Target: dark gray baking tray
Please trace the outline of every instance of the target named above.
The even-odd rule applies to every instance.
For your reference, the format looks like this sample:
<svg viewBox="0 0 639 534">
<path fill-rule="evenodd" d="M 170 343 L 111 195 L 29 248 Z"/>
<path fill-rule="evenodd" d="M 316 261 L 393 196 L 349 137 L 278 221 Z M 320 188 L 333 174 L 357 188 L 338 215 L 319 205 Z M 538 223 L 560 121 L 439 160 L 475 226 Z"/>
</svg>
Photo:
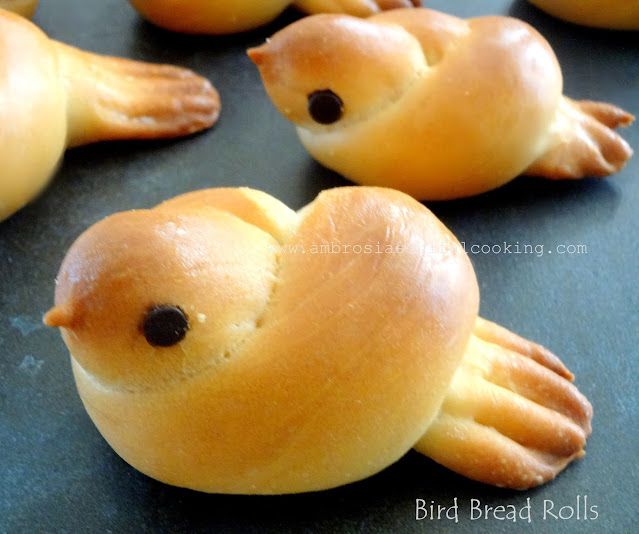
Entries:
<svg viewBox="0 0 639 534">
<path fill-rule="evenodd" d="M 334 491 L 290 497 L 235 497 L 200 494 L 163 485 L 136 472 L 113 453 L 86 416 L 73 385 L 67 353 L 58 332 L 41 327 L 41 316 L 52 303 L 54 277 L 67 248 L 86 227 L 111 212 L 149 206 L 188 190 L 221 185 L 247 185 L 265 190 L 296 208 L 313 199 L 320 190 L 347 182 L 312 162 L 300 145 L 292 128 L 272 107 L 244 51 L 298 16 L 291 10 L 265 29 L 238 36 L 213 38 L 172 35 L 141 21 L 124 0 L 44 0 L 35 19 L 51 36 L 93 51 L 188 66 L 208 76 L 218 87 L 224 102 L 221 120 L 211 132 L 184 140 L 156 143 L 116 143 L 71 150 L 50 188 L 36 201 L 0 226 L 0 532 L 142 532 L 146 531 L 331 532 L 634 532 L 639 519 L 637 401 L 639 329 L 638 252 L 639 156 L 620 174 L 608 179 L 558 183 L 522 178 L 499 190 L 473 199 L 430 206 L 466 245 L 512 243 L 544 245 L 544 254 L 472 254 L 482 290 L 481 314 L 553 349 L 576 374 L 578 385 L 595 406 L 594 433 L 588 445 L 588 455 L 547 486 L 525 493 L 501 490 L 464 480 L 414 453 L 373 478 Z M 511 14 L 531 22 L 552 42 L 564 69 L 566 94 L 574 97 L 609 100 L 639 115 L 639 34 L 588 30 L 553 20 L 521 0 L 431 0 L 429 6 L 460 15 Z M 469 518 L 470 499 L 480 499 L 483 504 L 523 506 L 531 498 L 533 524 Z M 598 519 L 542 520 L 543 500 L 576 508 L 587 494 L 589 506 L 597 506 Z M 415 522 L 415 498 L 450 506 L 457 496 L 460 508 L 460 523 L 445 519 Z M 557 254 L 556 245 L 586 245 L 587 254 Z M 639 129 L 635 126 L 623 133 L 635 148 L 639 147 Z"/>
</svg>

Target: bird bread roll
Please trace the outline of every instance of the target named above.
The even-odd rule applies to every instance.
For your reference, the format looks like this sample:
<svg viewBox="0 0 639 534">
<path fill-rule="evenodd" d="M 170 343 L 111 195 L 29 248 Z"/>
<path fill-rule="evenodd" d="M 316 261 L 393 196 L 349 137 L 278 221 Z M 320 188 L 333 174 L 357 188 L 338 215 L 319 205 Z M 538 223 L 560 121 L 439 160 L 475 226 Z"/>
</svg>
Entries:
<svg viewBox="0 0 639 534">
<path fill-rule="evenodd" d="M 639 1 L 635 0 L 528 0 L 533 4 L 549 14 L 573 23 L 594 27 L 619 30 L 639 30 Z"/>
<path fill-rule="evenodd" d="M 221 35 L 247 31 L 266 24 L 274 19 L 291 5 L 305 13 L 343 13 L 360 17 L 366 17 L 384 10 L 418 5 L 420 0 L 246 0 L 129 0 L 131 4 L 141 15 L 154 24 L 169 30 L 187 33 Z"/>
<path fill-rule="evenodd" d="M 550 46 L 536 30 L 518 19 L 492 16 L 465 20 L 426 9 L 398 9 L 363 19 L 340 15 L 315 15 L 296 22 L 275 34 L 266 44 L 247 52 L 259 69 L 268 95 L 281 113 L 295 124 L 301 142 L 314 158 L 327 167 L 360 184 L 393 187 L 420 199 L 440 200 L 471 196 L 499 187 L 522 173 L 556 179 L 608 175 L 621 169 L 633 153 L 629 145 L 612 129 L 630 124 L 634 117 L 611 104 L 573 101 L 562 95 L 563 82 L 560 67 Z"/>
<path fill-rule="evenodd" d="M 15 14 L 0 10 L 0 57 L 3 67 L 0 77 L 0 99 L 7 104 L 0 108 L 0 221 L 11 215 L 35 197 L 49 181 L 67 147 L 108 140 L 166 138 L 187 135 L 209 127 L 217 120 L 220 107 L 219 96 L 208 81 L 189 70 L 172 66 L 151 64 L 89 53 L 50 39 L 31 22 Z"/>
<path fill-rule="evenodd" d="M 264 193 L 243 188 L 205 190 L 175 198 L 153 209 L 119 213 L 92 226 L 71 246 L 56 281 L 55 307 L 44 317 L 47 325 L 59 327 L 70 352 L 76 384 L 87 411 L 107 441 L 122 458 L 147 475 L 167 483 L 208 492 L 251 494 L 295 493 L 330 488 L 368 477 L 399 459 L 413 446 L 456 471 L 493 484 L 524 488 L 549 480 L 581 453 L 590 430 L 590 405 L 570 382 L 572 376 L 555 356 L 538 346 L 477 318 L 479 292 L 471 263 L 454 236 L 424 207 L 400 191 L 372 188 L 344 188 L 327 191 L 297 213 Z M 473 456 L 481 453 L 485 461 L 478 467 Z"/>
</svg>

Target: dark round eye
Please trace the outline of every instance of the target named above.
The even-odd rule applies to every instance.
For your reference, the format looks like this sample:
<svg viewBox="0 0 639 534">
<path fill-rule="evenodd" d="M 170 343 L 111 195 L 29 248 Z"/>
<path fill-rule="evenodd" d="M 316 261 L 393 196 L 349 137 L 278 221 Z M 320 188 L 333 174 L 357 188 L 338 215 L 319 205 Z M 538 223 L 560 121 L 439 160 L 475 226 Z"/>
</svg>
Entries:
<svg viewBox="0 0 639 534">
<path fill-rule="evenodd" d="M 308 96 L 308 109 L 309 113 L 314 120 L 321 124 L 331 124 L 337 122 L 343 114 L 344 108 L 343 102 L 339 96 L 329 89 L 315 91 Z"/>
<path fill-rule="evenodd" d="M 143 321 L 142 328 L 145 337 L 148 343 L 153 346 L 168 347 L 179 343 L 185 336 L 189 328 L 188 318 L 184 312 L 180 307 L 172 305 L 158 305 L 150 309 L 146 314 Z"/>
</svg>

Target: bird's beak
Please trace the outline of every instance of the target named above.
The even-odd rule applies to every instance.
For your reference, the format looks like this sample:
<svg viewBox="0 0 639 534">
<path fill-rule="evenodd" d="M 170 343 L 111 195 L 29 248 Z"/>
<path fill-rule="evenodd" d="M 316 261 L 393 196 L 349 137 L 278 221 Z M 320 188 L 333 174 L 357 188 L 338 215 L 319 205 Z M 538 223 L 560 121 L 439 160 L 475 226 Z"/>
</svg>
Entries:
<svg viewBox="0 0 639 534">
<path fill-rule="evenodd" d="M 247 54 L 254 64 L 259 67 L 263 65 L 269 54 L 269 42 L 267 41 L 266 43 L 258 47 L 251 48 L 247 50 Z"/>
<path fill-rule="evenodd" d="M 43 322 L 46 326 L 64 328 L 69 328 L 73 325 L 74 319 L 74 315 L 72 307 L 69 305 L 58 305 L 50 309 L 43 317 Z"/>
</svg>

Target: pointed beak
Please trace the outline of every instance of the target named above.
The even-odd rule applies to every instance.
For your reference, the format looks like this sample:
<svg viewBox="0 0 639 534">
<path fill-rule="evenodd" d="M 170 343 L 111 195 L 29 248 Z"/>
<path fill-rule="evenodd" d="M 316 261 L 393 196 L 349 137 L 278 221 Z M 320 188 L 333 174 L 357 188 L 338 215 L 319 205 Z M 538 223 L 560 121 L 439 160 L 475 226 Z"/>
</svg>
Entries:
<svg viewBox="0 0 639 534">
<path fill-rule="evenodd" d="M 247 54 L 254 64 L 259 67 L 264 64 L 265 61 L 269 54 L 269 42 L 267 41 L 266 43 L 258 47 L 251 48 L 247 50 Z"/>
<path fill-rule="evenodd" d="M 43 318 L 43 322 L 47 327 L 69 328 L 73 326 L 74 316 L 71 306 L 67 305 L 63 305 L 59 306 L 55 306 L 46 313 Z"/>
</svg>

